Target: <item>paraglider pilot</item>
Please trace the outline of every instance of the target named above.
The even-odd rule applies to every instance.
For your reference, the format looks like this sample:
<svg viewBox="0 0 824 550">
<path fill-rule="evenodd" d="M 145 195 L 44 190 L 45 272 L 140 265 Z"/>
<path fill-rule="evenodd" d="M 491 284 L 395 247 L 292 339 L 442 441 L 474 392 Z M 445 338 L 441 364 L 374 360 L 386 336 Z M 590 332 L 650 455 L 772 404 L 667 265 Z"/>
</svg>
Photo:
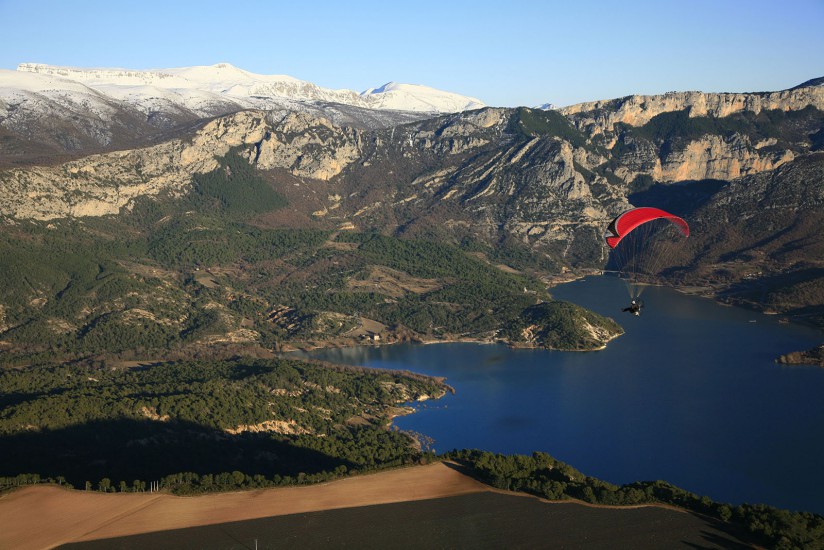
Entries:
<svg viewBox="0 0 824 550">
<path fill-rule="evenodd" d="M 664 246 L 657 248 L 650 246 L 649 251 L 644 251 L 646 238 L 652 236 L 655 229 L 655 225 L 646 225 L 661 219 L 670 222 L 664 226 L 668 232 L 674 227 L 684 238 L 689 237 L 690 232 L 688 223 L 683 219 L 665 211 L 654 207 L 637 207 L 624 212 L 614 219 L 609 225 L 604 236 L 607 245 L 612 251 L 611 259 L 623 277 L 628 283 L 627 287 L 630 292 L 630 296 L 638 296 L 640 289 L 638 283 L 639 265 L 634 262 L 637 252 L 642 252 L 642 256 L 647 255 L 666 254 L 668 249 Z M 642 301 L 636 298 L 632 300 L 631 304 L 621 310 L 640 317 L 640 312 L 644 305 Z M 668 235 L 661 241 L 672 242 Z M 651 274 L 655 275 L 660 270 L 651 270 Z M 639 227 L 643 229 L 639 232 L 635 232 Z M 648 267 L 657 264 L 653 261 Z M 663 233 L 657 233 L 660 237 Z"/>
<path fill-rule="evenodd" d="M 634 300 L 632 300 L 630 306 L 621 310 L 624 312 L 629 312 L 635 316 L 639 316 L 641 308 L 643 308 L 643 302 Z"/>
</svg>

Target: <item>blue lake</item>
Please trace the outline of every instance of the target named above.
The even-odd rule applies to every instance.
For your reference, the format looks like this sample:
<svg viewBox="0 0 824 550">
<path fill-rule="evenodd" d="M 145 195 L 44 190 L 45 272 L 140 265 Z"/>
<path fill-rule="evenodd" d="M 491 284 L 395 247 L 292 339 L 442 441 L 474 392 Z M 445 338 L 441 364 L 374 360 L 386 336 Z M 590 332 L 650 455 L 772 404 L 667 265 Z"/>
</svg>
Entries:
<svg viewBox="0 0 824 550">
<path fill-rule="evenodd" d="M 432 436 L 438 452 L 463 447 L 506 453 L 546 452 L 589 475 L 619 484 L 633 481 L 663 479 L 688 490 L 727 503 L 764 503 L 778 507 L 824 513 L 824 369 L 810 366 L 786 367 L 773 362 L 781 353 L 812 348 L 824 339 L 822 332 L 794 324 L 780 324 L 777 317 L 719 305 L 710 300 L 656 287 L 647 288 L 642 297 L 647 305 L 639 318 L 620 312 L 628 300 L 622 281 L 611 277 L 591 277 L 551 289 L 556 298 L 571 301 L 618 320 L 627 332 L 601 351 L 584 353 L 510 349 L 501 345 L 457 344 L 381 346 L 316 351 L 302 355 L 329 361 L 411 371 L 445 377 L 457 394 L 416 406 L 417 413 L 396 419 L 397 426 Z"/>
</svg>

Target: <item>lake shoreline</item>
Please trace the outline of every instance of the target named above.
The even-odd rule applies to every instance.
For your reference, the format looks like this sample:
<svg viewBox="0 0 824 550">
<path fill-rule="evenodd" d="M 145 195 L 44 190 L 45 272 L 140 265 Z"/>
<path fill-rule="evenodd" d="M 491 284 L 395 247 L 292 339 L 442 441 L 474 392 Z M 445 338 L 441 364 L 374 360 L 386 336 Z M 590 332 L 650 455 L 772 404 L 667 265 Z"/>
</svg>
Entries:
<svg viewBox="0 0 824 550">
<path fill-rule="evenodd" d="M 342 341 L 338 339 L 331 339 L 327 341 L 320 341 L 309 344 L 288 344 L 281 347 L 276 353 L 287 354 L 297 352 L 307 352 L 325 350 L 354 348 L 358 347 L 373 348 L 385 347 L 400 344 L 433 345 L 445 344 L 466 343 L 481 345 L 502 345 L 512 349 L 530 349 L 565 352 L 585 352 L 600 351 L 606 349 L 608 343 L 622 335 L 616 334 L 608 339 L 604 345 L 587 349 L 573 349 L 549 347 L 529 342 L 514 342 L 505 338 L 489 337 L 471 337 L 461 336 L 437 338 L 413 337 L 409 338 L 389 339 L 378 341 Z"/>
<path fill-rule="evenodd" d="M 789 456 L 802 457 L 805 464 L 824 460 L 824 446 L 805 435 L 824 427 L 824 408 L 817 404 L 824 379 L 818 368 L 777 368 L 773 358 L 792 349 L 808 349 L 819 343 L 819 332 L 797 324 L 783 324 L 773 315 L 752 323 L 753 315 L 737 307 L 721 307 L 714 300 L 696 299 L 695 290 L 654 287 L 644 290 L 649 309 L 640 316 L 622 319 L 626 333 L 597 354 L 544 353 L 540 351 L 466 343 L 443 346 L 404 345 L 383 348 L 315 352 L 312 356 L 335 362 L 366 365 L 372 368 L 402 368 L 444 378 L 460 392 L 459 399 L 419 408 L 418 413 L 394 419 L 395 426 L 430 436 L 438 449 L 477 448 L 504 454 L 528 454 L 541 449 L 595 477 L 618 484 L 637 479 L 665 479 L 681 487 L 727 502 L 760 502 L 792 509 L 822 510 L 822 501 L 804 489 L 811 480 L 824 482 L 824 475 L 816 469 L 800 468 L 797 459 L 788 467 Z M 613 277 L 595 277 L 556 290 L 553 298 L 576 302 L 604 316 L 625 306 L 625 286 Z M 776 434 L 791 451 L 765 454 L 759 442 L 765 434 Z M 709 473 L 704 465 L 710 462 L 716 465 Z M 696 440 L 686 452 L 686 440 Z"/>
<path fill-rule="evenodd" d="M 424 345 L 461 343 L 469 343 L 481 345 L 503 345 L 513 349 L 542 349 L 550 351 L 573 352 L 582 352 L 601 351 L 607 349 L 609 343 L 618 338 L 621 334 L 610 337 L 602 346 L 586 349 L 569 349 L 549 347 L 529 342 L 516 342 L 493 335 L 479 336 L 446 335 L 441 338 L 428 338 L 402 328 L 396 331 L 390 331 L 387 338 L 379 339 L 333 338 L 320 341 L 286 344 L 276 352 L 288 353 L 359 347 L 381 347 L 405 343 Z M 725 300 L 723 295 L 730 287 L 721 285 L 673 285 L 649 283 L 644 286 L 671 289 L 685 295 L 709 299 L 715 303 L 727 307 L 734 307 L 760 314 L 770 316 L 781 315 L 781 321 L 821 330 L 824 339 L 824 328 L 799 316 L 788 315 L 766 309 L 755 303 Z M 554 276 L 545 276 L 541 279 L 547 286 L 547 290 L 592 277 L 616 276 L 614 272 L 594 269 L 574 272 L 571 271 Z M 788 353 L 804 353 L 792 351 Z"/>
<path fill-rule="evenodd" d="M 783 322 L 788 322 L 817 329 L 822 331 L 822 338 L 824 338 L 824 328 L 821 324 L 810 321 L 801 316 L 784 313 L 772 310 L 756 302 L 732 299 L 725 294 L 732 288 L 732 285 L 690 285 L 643 283 L 644 286 L 664 288 L 669 288 L 686 295 L 710 299 L 720 305 L 728 307 L 735 307 L 768 316 L 780 316 Z M 600 270 L 587 270 L 574 275 L 570 273 L 567 277 L 547 278 L 541 279 L 548 284 L 547 289 L 577 281 L 594 276 L 618 276 L 615 272 Z"/>
</svg>

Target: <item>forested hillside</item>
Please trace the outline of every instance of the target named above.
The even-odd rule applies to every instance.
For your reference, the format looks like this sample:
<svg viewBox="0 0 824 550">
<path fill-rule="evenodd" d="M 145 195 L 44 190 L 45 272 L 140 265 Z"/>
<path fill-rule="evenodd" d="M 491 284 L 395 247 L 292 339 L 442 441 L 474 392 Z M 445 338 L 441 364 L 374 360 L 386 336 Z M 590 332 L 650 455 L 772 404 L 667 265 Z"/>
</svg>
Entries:
<svg viewBox="0 0 824 550">
<path fill-rule="evenodd" d="M 204 491 L 305 482 L 412 462 L 422 456 L 410 435 L 387 429 L 391 417 L 406 412 L 398 407 L 407 402 L 442 397 L 450 388 L 438 380 L 408 373 L 342 367 L 285 360 L 238 360 L 170 362 L 116 369 L 72 365 L 0 371 L 0 441 L 4 450 L 0 459 L 0 482 L 4 488 L 48 478 L 80 488 L 107 490 L 144 490 L 147 482 L 166 478 L 164 488 L 185 491 Z"/>
</svg>

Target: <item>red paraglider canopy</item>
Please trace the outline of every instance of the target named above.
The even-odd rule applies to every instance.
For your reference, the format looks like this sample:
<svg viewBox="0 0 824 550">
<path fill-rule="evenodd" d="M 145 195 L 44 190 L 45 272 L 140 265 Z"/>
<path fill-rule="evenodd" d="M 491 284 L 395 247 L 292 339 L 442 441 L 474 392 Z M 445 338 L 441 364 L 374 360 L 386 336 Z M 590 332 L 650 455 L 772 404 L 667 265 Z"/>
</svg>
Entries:
<svg viewBox="0 0 824 550">
<path fill-rule="evenodd" d="M 677 226 L 685 237 L 689 237 L 689 227 L 686 221 L 681 218 L 660 209 L 652 207 L 640 207 L 628 211 L 615 218 L 608 227 L 605 237 L 608 246 L 613 250 L 621 240 L 636 228 L 650 221 L 663 218 L 668 220 Z"/>
</svg>

